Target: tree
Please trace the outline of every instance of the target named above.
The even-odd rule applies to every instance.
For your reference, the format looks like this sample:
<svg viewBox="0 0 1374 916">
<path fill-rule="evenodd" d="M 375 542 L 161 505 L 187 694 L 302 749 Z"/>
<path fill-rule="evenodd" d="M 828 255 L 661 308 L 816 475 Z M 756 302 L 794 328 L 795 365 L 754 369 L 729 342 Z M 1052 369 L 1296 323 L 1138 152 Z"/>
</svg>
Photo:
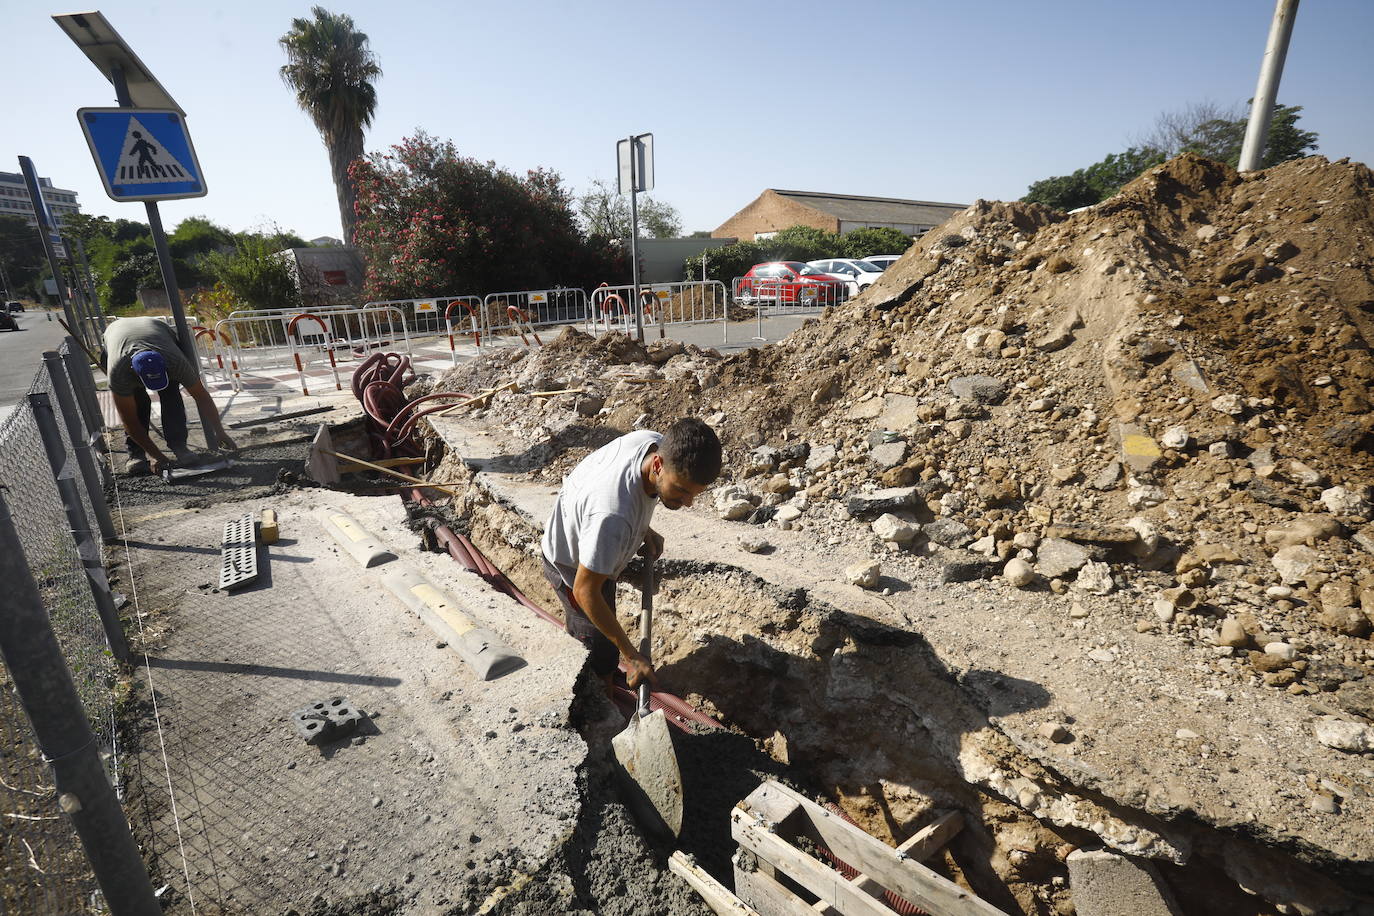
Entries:
<svg viewBox="0 0 1374 916">
<path fill-rule="evenodd" d="M 631 230 L 630 196 L 617 193 L 605 181 L 593 180 L 591 189 L 577 199 L 577 212 L 585 234 L 591 237 L 628 242 Z M 677 237 L 681 231 L 681 221 L 677 210 L 669 204 L 654 199 L 642 193 L 637 198 L 639 228 L 642 237 L 663 238 Z"/>
<path fill-rule="evenodd" d="M 47 260 L 37 228 L 29 226 L 24 218 L 7 214 L 0 215 L 0 268 L 3 272 L 3 281 L 11 297 L 20 295 L 22 291 L 34 292 L 41 278 L 47 274 Z"/>
<path fill-rule="evenodd" d="M 382 299 L 547 288 L 559 285 L 590 287 L 602 281 L 616 282 L 628 272 L 628 260 L 603 239 L 586 239 L 578 230 L 572 199 L 557 173 L 537 168 L 520 177 L 494 164 L 460 156 L 451 141 L 438 141 L 422 132 L 382 153 L 374 153 L 354 163 L 353 176 L 358 188 L 358 222 L 354 239 L 367 260 L 367 295 Z"/>
<path fill-rule="evenodd" d="M 1147 169 L 1164 161 L 1164 154 L 1156 150 L 1132 147 L 1118 154 L 1110 154 L 1102 160 L 1067 176 L 1057 176 L 1033 183 L 1022 201 L 1035 202 L 1066 211 L 1094 204 L 1114 195 L 1126 184 Z"/>
<path fill-rule="evenodd" d="M 858 259 L 880 254 L 902 254 L 912 245 L 912 237 L 896 229 L 888 227 L 862 227 L 846 233 L 840 240 L 840 247 L 843 257 Z"/>
<path fill-rule="evenodd" d="M 382 71 L 368 45 L 367 35 L 355 29 L 353 19 L 346 14 L 334 14 L 318 6 L 312 8 L 313 19 L 293 18 L 290 31 L 279 39 L 289 61 L 279 69 L 283 81 L 295 92 L 298 105 L 309 114 L 326 145 L 337 196 L 344 240 L 351 244 L 355 229 L 356 192 L 348 167 L 364 153 L 364 129 L 371 125 L 378 100 L 374 83 Z"/>
<path fill-rule="evenodd" d="M 291 263 L 280 253 L 281 249 L 270 236 L 243 234 L 237 237 L 233 252 L 213 251 L 206 256 L 204 262 L 205 271 L 214 279 L 217 287 L 222 287 L 240 302 L 251 308 L 260 309 L 297 307 L 301 306 L 301 295 Z"/>
</svg>

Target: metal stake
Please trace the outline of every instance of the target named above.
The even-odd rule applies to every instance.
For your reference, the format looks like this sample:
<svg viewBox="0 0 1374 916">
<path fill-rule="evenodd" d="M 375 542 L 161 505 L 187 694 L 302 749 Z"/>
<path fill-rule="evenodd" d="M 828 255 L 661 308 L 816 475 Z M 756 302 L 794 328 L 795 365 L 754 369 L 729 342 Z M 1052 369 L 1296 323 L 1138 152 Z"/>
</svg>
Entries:
<svg viewBox="0 0 1374 916">
<path fill-rule="evenodd" d="M 631 245 L 633 300 L 635 312 L 637 339 L 640 344 L 645 343 L 642 313 L 642 304 L 640 300 L 640 283 L 637 238 L 638 233 L 637 210 L 637 188 L 641 179 L 637 165 L 638 156 L 636 146 L 638 137 L 632 134 L 629 138 L 629 151 L 631 175 Z"/>
<path fill-rule="evenodd" d="M 49 396 L 43 392 L 34 392 L 28 399 L 64 508 L 68 524 L 84 569 L 111 651 L 118 660 L 128 663 L 130 654 L 114 604 L 99 545 L 95 542 L 72 474 L 67 465 L 65 450 Z"/>
<path fill-rule="evenodd" d="M 79 470 L 102 537 L 111 541 L 117 536 L 106 501 L 89 440 L 84 433 L 82 424 L 68 379 L 64 359 L 55 351 L 44 351 L 42 357 L 52 383 L 53 391 L 62 414 L 68 433 L 68 439 L 73 445 Z"/>
<path fill-rule="evenodd" d="M 70 336 L 65 338 L 67 346 L 63 358 L 66 364 L 67 374 L 72 384 L 86 427 L 89 443 L 102 453 L 106 450 L 103 435 L 104 419 L 90 366 L 76 340 Z"/>
<path fill-rule="evenodd" d="M 0 653 L 31 724 L 38 747 L 51 768 L 59 805 L 68 814 L 112 913 L 116 916 L 160 916 L 161 911 L 138 848 L 107 776 L 93 732 L 46 612 L 7 505 L 0 490 L 0 580 L 6 584 L 6 611 L 0 615 Z"/>
</svg>

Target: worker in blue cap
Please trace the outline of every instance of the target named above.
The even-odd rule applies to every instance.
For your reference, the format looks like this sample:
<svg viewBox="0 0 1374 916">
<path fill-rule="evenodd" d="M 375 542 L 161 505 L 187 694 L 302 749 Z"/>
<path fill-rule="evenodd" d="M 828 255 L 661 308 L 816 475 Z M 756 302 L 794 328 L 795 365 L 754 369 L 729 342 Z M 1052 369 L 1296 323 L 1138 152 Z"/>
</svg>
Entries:
<svg viewBox="0 0 1374 916">
<path fill-rule="evenodd" d="M 106 371 L 115 406 L 126 432 L 126 443 L 129 455 L 125 470 L 129 475 L 160 474 L 174 463 L 193 464 L 197 456 L 187 446 L 188 432 L 186 412 L 179 388 L 185 388 L 215 428 L 206 432 L 207 442 L 229 449 L 236 447 L 219 420 L 219 412 L 193 365 L 184 355 L 171 328 L 165 322 L 149 317 L 120 318 L 108 325 L 104 336 L 107 359 Z M 150 437 L 151 407 L 150 392 L 156 392 L 160 399 L 162 436 L 175 459 L 169 459 Z"/>
</svg>

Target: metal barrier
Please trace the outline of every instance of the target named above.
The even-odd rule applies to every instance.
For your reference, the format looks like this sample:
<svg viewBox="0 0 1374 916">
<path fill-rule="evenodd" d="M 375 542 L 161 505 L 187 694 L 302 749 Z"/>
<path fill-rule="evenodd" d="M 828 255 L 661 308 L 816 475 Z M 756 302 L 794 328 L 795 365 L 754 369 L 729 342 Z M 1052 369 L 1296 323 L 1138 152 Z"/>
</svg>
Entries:
<svg viewBox="0 0 1374 916">
<path fill-rule="evenodd" d="M 483 329 L 489 334 L 520 332 L 522 322 L 530 329 L 565 324 L 579 324 L 584 322 L 589 311 L 586 292 L 579 288 L 558 288 L 554 289 L 492 293 L 483 298 Z M 512 306 L 518 310 L 518 316 L 511 311 Z"/>
<path fill-rule="evenodd" d="M 304 391 L 308 395 L 307 366 L 316 358 L 328 361 L 334 373 L 336 388 L 341 388 L 337 370 L 340 363 L 362 361 L 375 351 L 397 349 L 400 342 L 408 356 L 411 351 L 410 336 L 403 313 L 396 307 L 335 308 L 312 311 L 295 310 L 238 316 L 234 314 L 216 323 L 215 330 L 221 339 L 229 342 L 232 380 L 236 391 L 242 388 L 242 375 L 266 371 L 295 370 Z M 302 316 L 309 316 L 310 320 L 301 321 Z"/>
<path fill-rule="evenodd" d="M 462 309 L 466 314 L 466 321 L 470 326 L 469 332 L 476 347 L 480 347 L 483 328 L 482 318 L 483 312 L 481 298 L 474 296 L 465 296 L 437 300 L 445 306 L 443 313 L 452 362 L 456 365 L 457 359 L 453 318 L 455 310 Z M 460 316 L 460 322 L 465 320 Z"/>
<path fill-rule="evenodd" d="M 692 281 L 675 283 L 641 284 L 639 307 L 645 328 L 658 327 L 660 339 L 668 326 L 700 324 L 718 322 L 722 324 L 723 339 L 728 341 L 729 299 L 724 284 L 719 281 Z M 636 328 L 635 311 L 628 305 L 634 300 L 633 285 L 614 286 L 602 285 L 593 291 L 586 327 L 592 333 L 603 333 L 613 329 L 633 334 Z"/>
<path fill-rule="evenodd" d="M 0 624 L 0 800 L 5 820 L 0 836 L 0 912 L 51 914 L 105 911 L 97 888 L 123 887 L 114 906 L 116 912 L 158 912 L 157 904 L 110 783 L 120 785 L 114 694 L 118 659 L 129 658 L 101 555 L 104 540 L 115 536 L 95 458 L 102 425 L 92 372 L 70 336 L 59 352 L 46 353 L 27 394 L 0 425 L 0 568 L 7 596 Z M 82 846 L 100 878 L 98 882 L 82 855 Z"/>
<path fill-rule="evenodd" d="M 840 282 L 807 283 L 789 279 L 740 277 L 732 279 L 731 298 L 736 304 L 748 308 L 755 308 L 770 314 L 783 314 L 816 311 L 844 302 L 848 297 L 848 286 Z"/>
<path fill-rule="evenodd" d="M 365 308 L 388 307 L 399 309 L 403 314 L 408 315 L 408 326 L 414 337 L 447 335 L 451 337 L 454 332 L 447 320 L 449 306 L 456 302 L 470 304 L 472 311 L 480 312 L 482 302 L 479 296 L 463 295 L 375 301 L 366 303 Z M 485 330 L 479 325 L 472 330 L 479 332 Z"/>
<path fill-rule="evenodd" d="M 235 366 L 234 357 L 229 339 L 220 332 L 212 328 L 194 324 L 191 329 L 202 375 L 207 375 L 227 381 L 232 380 L 232 372 Z"/>
</svg>

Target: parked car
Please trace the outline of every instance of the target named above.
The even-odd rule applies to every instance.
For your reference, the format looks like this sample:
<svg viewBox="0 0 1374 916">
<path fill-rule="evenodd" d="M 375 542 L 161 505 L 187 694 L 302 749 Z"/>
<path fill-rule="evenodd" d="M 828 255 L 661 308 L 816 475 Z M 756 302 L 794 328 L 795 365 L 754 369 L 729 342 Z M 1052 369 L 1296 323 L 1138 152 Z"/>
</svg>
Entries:
<svg viewBox="0 0 1374 916">
<path fill-rule="evenodd" d="M 25 311 L 24 305 L 18 301 L 8 301 L 6 304 L 6 310 L 10 312 L 21 312 Z"/>
<path fill-rule="evenodd" d="M 846 280 L 823 272 L 805 263 L 792 261 L 756 263 L 738 282 L 735 292 L 736 301 L 746 306 L 758 301 L 787 305 L 812 306 L 825 306 L 844 301 L 848 292 Z"/>
<path fill-rule="evenodd" d="M 881 270 L 885 270 L 898 260 L 900 259 L 901 255 L 882 254 L 870 256 L 863 260 L 877 267 Z"/>
<path fill-rule="evenodd" d="M 856 295 L 866 289 L 881 276 L 882 269 L 864 260 L 850 259 L 828 259 L 807 262 L 812 266 L 829 274 L 846 280 L 849 294 Z"/>
</svg>

